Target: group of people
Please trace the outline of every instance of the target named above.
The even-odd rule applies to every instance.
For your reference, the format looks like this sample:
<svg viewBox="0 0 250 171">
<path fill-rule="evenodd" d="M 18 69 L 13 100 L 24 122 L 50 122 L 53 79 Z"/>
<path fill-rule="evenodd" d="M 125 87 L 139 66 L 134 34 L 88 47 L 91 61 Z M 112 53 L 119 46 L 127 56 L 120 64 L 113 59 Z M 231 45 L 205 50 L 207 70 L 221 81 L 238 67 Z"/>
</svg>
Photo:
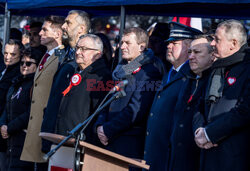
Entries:
<svg viewBox="0 0 250 171">
<path fill-rule="evenodd" d="M 169 38 L 165 40 L 166 52 L 166 59 L 173 66 L 167 71 L 165 65 L 149 47 L 149 36 L 142 28 L 134 27 L 125 29 L 121 41 L 120 47 L 122 54 L 122 59 L 112 71 L 110 67 L 110 59 L 105 52 L 105 41 L 97 34 L 90 34 L 91 22 L 87 13 L 79 10 L 71 10 L 66 18 L 55 16 L 46 17 L 40 30 L 30 33 L 38 37 L 39 42 L 37 47 L 28 47 L 24 48 L 20 41 L 12 39 L 5 45 L 4 56 L 4 66 L 0 71 L 0 98 L 1 154 L 0 158 L 1 170 L 15 171 L 28 170 L 44 171 L 48 169 L 48 163 L 43 159 L 44 154 L 50 151 L 52 143 L 40 137 L 39 132 L 55 133 L 66 136 L 75 126 L 84 121 L 96 110 L 106 96 L 112 96 L 108 91 L 117 83 L 125 80 L 129 83 L 121 90 L 127 95 L 113 101 L 95 117 L 85 130 L 83 140 L 116 153 L 133 158 L 144 159 L 152 171 L 198 171 L 237 170 L 241 171 L 250 170 L 250 166 L 248 158 L 250 138 L 249 113 L 250 92 L 249 82 L 250 58 L 247 43 L 247 35 L 244 27 L 238 20 L 228 20 L 219 24 L 214 35 L 205 35 L 199 30 L 174 22 L 170 23 L 170 31 Z M 41 52 L 41 46 L 45 46 L 47 50 Z M 131 166 L 130 170 L 140 170 Z"/>
</svg>

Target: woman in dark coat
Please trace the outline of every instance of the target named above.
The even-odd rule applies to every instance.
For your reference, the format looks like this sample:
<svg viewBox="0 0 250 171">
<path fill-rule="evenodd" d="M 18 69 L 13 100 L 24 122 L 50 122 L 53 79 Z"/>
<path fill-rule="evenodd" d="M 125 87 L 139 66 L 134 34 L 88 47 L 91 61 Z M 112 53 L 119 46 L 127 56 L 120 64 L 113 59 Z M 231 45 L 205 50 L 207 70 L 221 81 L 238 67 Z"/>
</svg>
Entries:
<svg viewBox="0 0 250 171">
<path fill-rule="evenodd" d="M 29 119 L 30 106 L 31 102 L 31 94 L 33 82 L 34 75 L 37 67 L 37 60 L 40 56 L 42 54 L 33 49 L 28 49 L 24 51 L 24 55 L 20 63 L 20 69 L 21 75 L 13 79 L 12 85 L 8 91 L 6 99 L 6 103 L 5 108 L 3 114 L 0 119 L 1 133 L 3 139 L 7 139 L 7 154 L 6 171 L 28 171 L 26 170 L 32 171 L 34 166 L 33 167 L 33 163 L 22 161 L 21 162 L 20 157 L 22 150 L 25 138 L 25 131 L 24 131 L 27 127 Z"/>
</svg>

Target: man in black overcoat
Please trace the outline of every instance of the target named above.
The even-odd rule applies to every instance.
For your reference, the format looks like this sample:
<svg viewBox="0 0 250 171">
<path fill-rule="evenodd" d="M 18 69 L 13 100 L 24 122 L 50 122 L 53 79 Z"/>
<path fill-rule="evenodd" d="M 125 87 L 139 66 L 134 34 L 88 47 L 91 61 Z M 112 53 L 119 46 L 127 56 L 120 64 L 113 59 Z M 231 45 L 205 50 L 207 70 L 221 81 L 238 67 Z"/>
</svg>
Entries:
<svg viewBox="0 0 250 171">
<path fill-rule="evenodd" d="M 215 50 L 213 55 L 217 58 L 212 67 L 212 71 L 209 80 L 205 98 L 205 113 L 197 113 L 194 119 L 194 131 L 196 144 L 202 149 L 201 156 L 201 171 L 230 171 L 246 171 L 250 170 L 250 160 L 249 156 L 250 152 L 250 112 L 250 61 L 249 51 L 247 48 L 247 34 L 243 25 L 238 20 L 228 20 L 219 24 L 216 31 L 214 39 L 211 44 Z"/>
<path fill-rule="evenodd" d="M 87 13 L 83 11 L 77 10 L 73 10 L 69 12 L 69 13 L 62 26 L 63 34 L 63 42 L 69 45 L 63 49 L 57 49 L 55 53 L 59 56 L 59 63 L 58 68 L 54 76 L 51 90 L 47 106 L 44 112 L 43 123 L 42 121 L 41 132 L 54 133 L 55 129 L 56 120 L 61 100 L 63 96 L 62 92 L 66 89 L 69 84 L 71 78 L 74 73 L 77 66 L 75 59 L 75 47 L 78 40 L 80 36 L 88 33 L 90 28 L 90 19 Z M 52 144 L 49 140 L 42 139 L 42 151 L 46 153 L 50 150 Z M 67 23 L 73 23 L 70 25 Z"/>
<path fill-rule="evenodd" d="M 156 93 L 150 113 L 148 119 L 147 125 L 146 140 L 145 145 L 144 158 L 150 166 L 150 170 L 155 171 L 159 171 L 166 170 L 167 168 L 169 158 L 168 153 L 170 149 L 170 141 L 169 141 L 171 130 L 171 122 L 172 124 L 174 110 L 180 89 L 187 80 L 187 76 L 182 74 L 189 70 L 188 59 L 188 50 L 191 42 L 195 35 L 203 34 L 202 32 L 196 29 L 183 25 L 179 23 L 173 22 L 172 27 L 170 31 L 170 36 L 167 42 L 167 60 L 173 65 L 169 72 L 163 77 L 162 83 L 163 87 Z"/>
<path fill-rule="evenodd" d="M 193 131 L 192 126 L 193 115 L 199 108 L 201 106 L 199 102 L 204 94 L 210 71 L 209 67 L 213 64 L 214 58 L 212 55 L 213 50 L 210 44 L 212 40 L 212 36 L 202 35 L 196 37 L 191 43 L 189 50 L 189 64 L 191 69 L 184 73 L 188 79 L 182 86 L 177 100 L 173 118 L 171 135 L 170 140 L 170 144 L 171 150 L 169 150 L 169 154 L 170 158 L 169 160 L 168 171 L 199 171 L 199 164 L 200 152 L 199 148 L 195 144 Z"/>
<path fill-rule="evenodd" d="M 144 29 L 132 27 L 124 30 L 121 47 L 123 60 L 116 67 L 112 75 L 113 81 L 117 81 L 128 80 L 128 84 L 125 88 L 126 96 L 112 102 L 107 108 L 107 109 L 101 112 L 96 123 L 97 132 L 100 142 L 104 145 L 106 149 L 125 156 L 135 158 L 142 159 L 143 155 L 145 136 L 146 125 L 149 112 L 156 90 L 159 88 L 164 69 L 164 65 L 159 58 L 155 57 L 151 49 L 147 49 L 148 41 L 148 37 Z"/>
<path fill-rule="evenodd" d="M 106 86 L 105 88 L 106 82 L 111 80 L 111 73 L 106 63 L 104 58 L 102 58 L 103 44 L 101 40 L 98 36 L 91 34 L 85 34 L 79 38 L 78 42 L 76 45 L 76 63 L 79 65 L 75 73 L 72 77 L 69 85 L 63 92 L 63 96 L 57 117 L 55 132 L 62 135 L 68 135 L 68 132 L 72 130 L 76 125 L 86 120 L 87 117 L 94 112 L 107 93 Z M 96 143 L 93 133 L 91 123 L 84 132 L 86 136 L 86 141 L 92 143 Z"/>
</svg>

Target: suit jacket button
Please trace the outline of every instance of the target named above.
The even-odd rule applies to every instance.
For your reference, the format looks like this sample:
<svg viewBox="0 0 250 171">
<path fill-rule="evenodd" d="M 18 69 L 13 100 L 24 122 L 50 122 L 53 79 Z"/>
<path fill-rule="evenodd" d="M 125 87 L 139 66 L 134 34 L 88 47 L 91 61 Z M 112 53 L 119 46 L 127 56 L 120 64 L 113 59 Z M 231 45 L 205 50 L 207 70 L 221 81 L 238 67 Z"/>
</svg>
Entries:
<svg viewBox="0 0 250 171">
<path fill-rule="evenodd" d="M 35 88 L 37 85 L 37 83 L 35 83 Z"/>
<path fill-rule="evenodd" d="M 150 113 L 150 117 L 154 116 L 153 115 L 153 113 Z"/>
<path fill-rule="evenodd" d="M 158 95 L 158 99 L 160 99 L 160 95 Z"/>
<path fill-rule="evenodd" d="M 32 103 L 35 103 L 34 99 L 33 101 L 32 99 Z"/>
<path fill-rule="evenodd" d="M 30 116 L 30 120 L 32 120 L 32 118 L 34 117 Z"/>
<path fill-rule="evenodd" d="M 185 126 L 182 124 L 180 124 L 179 127 L 182 128 Z"/>
<path fill-rule="evenodd" d="M 146 133 L 147 137 L 149 134 L 148 130 Z"/>
</svg>

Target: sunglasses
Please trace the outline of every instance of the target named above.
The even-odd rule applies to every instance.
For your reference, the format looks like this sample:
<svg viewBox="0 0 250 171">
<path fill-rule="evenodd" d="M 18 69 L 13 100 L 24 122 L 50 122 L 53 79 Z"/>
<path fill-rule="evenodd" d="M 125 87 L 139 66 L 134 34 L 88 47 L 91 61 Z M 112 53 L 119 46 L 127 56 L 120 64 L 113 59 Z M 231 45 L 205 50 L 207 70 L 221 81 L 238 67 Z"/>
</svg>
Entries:
<svg viewBox="0 0 250 171">
<path fill-rule="evenodd" d="M 21 61 L 20 64 L 22 67 L 24 64 L 29 67 L 30 66 L 32 65 L 30 64 L 37 64 L 34 62 L 29 62 Z"/>
</svg>

